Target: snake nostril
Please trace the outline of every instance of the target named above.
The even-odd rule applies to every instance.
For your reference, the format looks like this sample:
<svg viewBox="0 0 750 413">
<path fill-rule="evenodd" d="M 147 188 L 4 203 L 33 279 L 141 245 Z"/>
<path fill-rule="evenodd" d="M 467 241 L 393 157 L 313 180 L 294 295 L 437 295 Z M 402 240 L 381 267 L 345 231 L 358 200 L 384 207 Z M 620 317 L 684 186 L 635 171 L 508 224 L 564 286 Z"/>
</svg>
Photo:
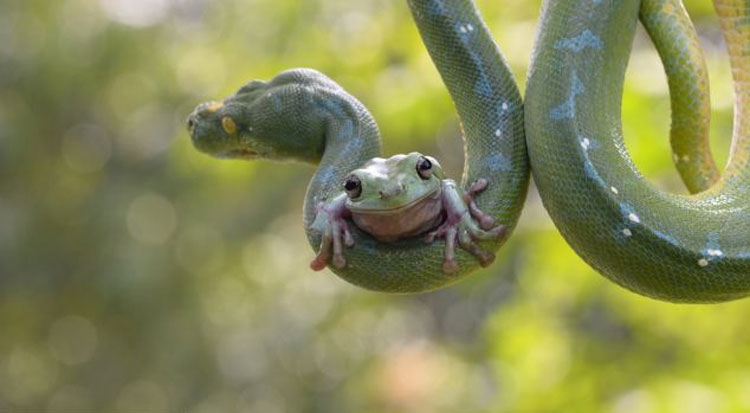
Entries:
<svg viewBox="0 0 750 413">
<path fill-rule="evenodd" d="M 193 117 L 192 116 L 188 118 L 187 122 L 187 126 L 188 130 L 192 132 L 195 126 L 195 122 Z"/>
</svg>

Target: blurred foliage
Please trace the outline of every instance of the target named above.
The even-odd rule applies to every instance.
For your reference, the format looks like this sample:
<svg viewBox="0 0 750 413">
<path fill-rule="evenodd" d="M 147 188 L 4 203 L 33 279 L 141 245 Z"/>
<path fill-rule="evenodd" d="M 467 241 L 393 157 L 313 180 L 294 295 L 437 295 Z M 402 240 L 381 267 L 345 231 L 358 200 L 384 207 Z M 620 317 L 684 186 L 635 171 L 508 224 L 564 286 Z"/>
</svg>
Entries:
<svg viewBox="0 0 750 413">
<path fill-rule="evenodd" d="M 587 267 L 560 238 L 532 190 L 518 229 L 493 266 L 450 289 L 414 296 L 379 295 L 352 287 L 329 273 L 311 273 L 306 265 L 313 255 L 301 229 L 301 204 L 311 166 L 262 162 L 220 162 L 193 151 L 182 123 L 194 104 L 229 94 L 250 78 L 267 78 L 285 68 L 305 66 L 322 70 L 362 99 L 379 119 L 387 153 L 415 150 L 438 155 L 454 177 L 462 167 L 457 121 L 451 103 L 419 39 L 403 0 L 60 0 L 4 0 L 0 10 L 0 411 L 110 412 L 499 411 L 721 412 L 750 410 L 750 332 L 744 324 L 750 312 L 750 300 L 711 306 L 667 304 L 639 297 L 607 281 Z M 629 68 L 623 110 L 627 143 L 639 168 L 660 187 L 684 193 L 670 160 L 667 135 L 669 106 L 665 79 L 655 52 L 641 30 Z M 685 1 L 704 41 L 712 77 L 714 147 L 721 162 L 726 159 L 731 129 L 732 89 L 721 37 L 708 0 Z M 540 1 L 479 1 L 491 29 L 523 85 Z"/>
</svg>

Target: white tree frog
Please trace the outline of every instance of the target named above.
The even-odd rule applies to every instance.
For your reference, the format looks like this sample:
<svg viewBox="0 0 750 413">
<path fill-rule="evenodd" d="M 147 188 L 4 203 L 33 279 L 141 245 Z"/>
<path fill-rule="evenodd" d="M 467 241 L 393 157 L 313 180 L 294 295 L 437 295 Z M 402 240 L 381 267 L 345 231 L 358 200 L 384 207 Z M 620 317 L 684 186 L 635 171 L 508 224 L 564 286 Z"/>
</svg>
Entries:
<svg viewBox="0 0 750 413">
<path fill-rule="evenodd" d="M 328 202 L 320 202 L 313 227 L 324 235 L 316 257 L 311 263 L 311 269 L 322 270 L 331 259 L 334 266 L 340 268 L 347 264 L 343 255 L 343 246 L 351 247 L 355 244 L 348 224 L 348 218 L 359 228 L 381 241 L 387 242 L 415 236 L 424 236 L 426 242 L 431 243 L 437 238 L 445 238 L 443 271 L 454 274 L 459 268 L 454 256 L 456 244 L 476 257 L 484 267 L 494 261 L 494 253 L 481 249 L 475 242 L 479 240 L 500 239 L 506 235 L 506 228 L 501 225 L 495 226 L 493 218 L 481 211 L 474 201 L 475 196 L 488 186 L 487 180 L 481 179 L 472 184 L 467 193 L 461 194 L 455 182 L 446 178 L 439 163 L 432 157 L 413 152 L 407 155 L 401 154 L 386 158 L 373 158 L 362 167 L 351 172 L 343 183 L 342 193 Z"/>
</svg>

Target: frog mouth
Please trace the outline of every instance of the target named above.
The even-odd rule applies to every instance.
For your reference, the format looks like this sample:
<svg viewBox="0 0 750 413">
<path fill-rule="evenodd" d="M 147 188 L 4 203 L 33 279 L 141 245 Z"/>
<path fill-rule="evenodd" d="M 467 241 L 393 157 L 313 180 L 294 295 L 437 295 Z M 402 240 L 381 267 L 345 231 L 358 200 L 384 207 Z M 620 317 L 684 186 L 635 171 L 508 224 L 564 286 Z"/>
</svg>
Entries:
<svg viewBox="0 0 750 413">
<path fill-rule="evenodd" d="M 434 189 L 415 199 L 406 204 L 392 208 L 381 208 L 375 209 L 358 207 L 347 202 L 348 209 L 359 214 L 378 215 L 392 215 L 415 207 L 423 203 L 423 202 L 438 199 L 442 193 L 440 185 Z"/>
</svg>

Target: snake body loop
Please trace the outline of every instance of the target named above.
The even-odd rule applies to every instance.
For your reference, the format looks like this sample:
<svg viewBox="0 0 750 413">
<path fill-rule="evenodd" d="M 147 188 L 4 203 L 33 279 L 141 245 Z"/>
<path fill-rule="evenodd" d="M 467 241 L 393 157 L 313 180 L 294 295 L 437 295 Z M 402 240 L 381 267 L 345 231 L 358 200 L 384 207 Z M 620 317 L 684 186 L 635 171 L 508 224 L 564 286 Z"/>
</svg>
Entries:
<svg viewBox="0 0 750 413">
<path fill-rule="evenodd" d="M 692 193 L 700 192 L 710 187 L 719 179 L 719 173 L 711 153 L 709 139 L 710 105 L 708 75 L 705 61 L 697 34 L 680 0 L 642 0 L 639 12 L 640 19 L 650 36 L 661 58 L 667 77 L 671 99 L 671 124 L 670 139 L 675 165 L 688 190 Z"/>
<path fill-rule="evenodd" d="M 327 221 L 334 205 L 344 194 L 344 184 L 353 172 L 381 154 L 379 130 L 373 118 L 364 105 L 323 74 L 311 69 L 295 69 L 282 72 L 269 82 L 251 81 L 233 95 L 217 102 L 207 102 L 198 106 L 188 118 L 187 127 L 194 145 L 200 151 L 223 158 L 295 160 L 319 164 L 309 184 L 303 209 L 303 224 L 309 243 L 319 254 L 310 266 L 316 270 L 325 265 L 342 278 L 363 288 L 391 292 L 418 292 L 431 290 L 453 283 L 494 258 L 493 252 L 497 250 L 515 226 L 525 199 L 529 177 L 529 169 L 524 130 L 522 100 L 513 76 L 491 37 L 472 0 L 409 0 L 408 4 L 426 47 L 454 101 L 463 129 L 465 165 L 459 189 L 442 193 L 433 228 L 419 228 L 420 233 L 382 241 L 358 228 L 354 222 L 335 222 L 357 217 L 340 205 L 331 221 Z M 349 226 L 342 242 L 331 228 Z M 391 226 L 381 217 L 367 222 L 360 214 L 360 221 Z M 430 242 L 440 235 L 441 228 L 447 228 L 446 241 Z M 461 224 L 479 217 L 484 221 L 467 228 Z M 391 228 L 387 233 L 406 234 L 405 228 Z M 439 188 L 455 188 L 453 182 L 444 180 Z M 405 209 L 392 208 L 392 214 L 408 214 Z M 462 248 L 454 252 L 456 239 Z M 404 215 L 400 220 L 420 217 Z M 334 260 L 328 261 L 331 248 Z"/>
<path fill-rule="evenodd" d="M 747 2 L 738 0 L 714 0 L 728 46 L 735 83 L 736 100 L 733 145 L 725 172 L 717 182 L 710 159 L 700 159 L 681 170 L 682 176 L 693 175 L 693 192 L 709 187 L 706 191 L 689 196 L 666 193 L 653 186 L 639 173 L 625 149 L 620 121 L 622 88 L 631 45 L 641 5 L 640 0 L 545 0 L 528 82 L 525 118 L 528 145 L 533 174 L 544 204 L 561 233 L 582 258 L 600 272 L 617 283 L 636 292 L 659 299 L 681 302 L 718 302 L 747 296 L 750 292 L 750 127 L 750 55 L 746 52 L 750 41 L 750 7 Z M 701 97 L 679 87 L 672 91 L 672 97 L 699 108 Z M 690 54 L 684 48 L 671 55 Z M 695 154 L 706 155 L 705 149 L 694 149 Z M 575 48 L 560 46 L 575 43 Z"/>
<path fill-rule="evenodd" d="M 477 199 L 477 205 L 510 231 L 516 224 L 526 195 L 529 173 L 523 126 L 523 105 L 514 78 L 471 0 L 410 0 L 408 4 L 423 40 L 455 103 L 464 134 L 465 164 L 461 184 L 463 188 L 480 178 L 487 179 L 491 184 Z M 368 289 L 392 292 L 417 292 L 431 290 L 453 283 L 478 267 L 478 261 L 465 251 L 458 251 L 456 256 L 460 271 L 456 274 L 445 274 L 442 269 L 444 247 L 438 243 L 427 245 L 420 237 L 392 242 L 380 242 L 355 228 L 354 247 L 345 250 L 346 267 L 330 269 L 345 280 Z M 345 112 L 344 107 L 362 107 L 354 98 L 342 91 L 334 94 L 335 98 L 321 103 L 321 107 L 329 106 L 324 154 L 308 189 L 304 209 L 304 226 L 311 246 L 316 250 L 320 244 L 320 234 L 311 228 L 319 202 L 339 194 L 346 174 L 362 165 L 364 160 L 378 155 L 378 146 L 370 144 L 378 138 L 364 136 L 363 131 L 376 129 L 371 117 L 364 111 Z M 503 241 L 483 241 L 482 247 L 493 251 L 499 248 Z M 361 147 L 371 148 L 362 154 Z M 361 125 L 372 125 L 369 129 Z"/>
<path fill-rule="evenodd" d="M 510 232 L 517 222 L 527 189 L 529 158 L 543 202 L 562 235 L 589 264 L 614 281 L 638 293 L 665 300 L 689 302 L 714 302 L 744 297 L 750 293 L 750 116 L 750 23 L 750 6 L 745 0 L 714 0 L 729 47 L 736 88 L 735 132 L 729 164 L 720 178 L 707 145 L 709 108 L 707 76 L 697 37 L 679 0 L 545 0 L 529 76 L 525 108 L 512 75 L 471 0 L 407 0 L 423 41 L 456 105 L 464 134 L 465 164 L 461 187 L 484 178 L 490 185 L 476 200 L 477 206 Z M 320 164 L 308 187 L 304 208 L 304 227 L 311 246 L 317 250 L 324 234 L 313 225 L 319 208 L 342 193 L 342 184 L 349 173 L 380 153 L 380 138 L 376 122 L 362 104 L 327 77 L 313 70 L 297 69 L 280 74 L 270 82 L 253 81 L 225 100 L 200 105 L 189 118 L 188 126 L 195 145 L 204 152 L 224 157 L 294 159 Z M 672 145 L 679 173 L 693 195 L 685 196 L 661 192 L 641 176 L 625 149 L 620 122 L 622 84 L 638 16 L 654 40 L 668 74 L 672 103 Z M 477 268 L 479 262 L 467 252 L 457 251 L 458 274 L 443 272 L 443 247 L 415 237 L 382 243 L 353 226 L 353 245 L 331 269 L 343 279 L 368 289 L 392 292 L 421 292 L 449 285 Z M 481 248 L 495 251 L 504 241 L 483 241 Z"/>
</svg>

